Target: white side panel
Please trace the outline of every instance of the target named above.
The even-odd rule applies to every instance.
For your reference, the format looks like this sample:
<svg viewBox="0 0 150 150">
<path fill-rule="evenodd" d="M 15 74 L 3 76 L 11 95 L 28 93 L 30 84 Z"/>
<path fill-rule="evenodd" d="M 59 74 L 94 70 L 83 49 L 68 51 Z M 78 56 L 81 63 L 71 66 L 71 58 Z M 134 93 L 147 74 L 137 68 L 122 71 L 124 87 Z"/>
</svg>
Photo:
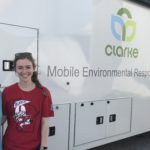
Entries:
<svg viewBox="0 0 150 150">
<path fill-rule="evenodd" d="M 76 111 L 75 128 L 75 146 L 83 144 L 97 140 L 105 137 L 105 126 L 106 108 L 106 102 L 104 101 L 96 101 L 98 102 L 93 102 L 77 103 L 76 106 Z"/>
<path fill-rule="evenodd" d="M 3 71 L 3 61 L 6 60 L 10 60 L 12 61 L 14 59 L 15 53 L 28 51 L 33 53 L 35 60 L 37 60 L 37 29 L 32 28 L 13 25 L 0 23 L 0 48 L 1 52 L 0 57 L 0 83 L 1 87 L 3 87 L 7 86 L 12 83 L 14 83 L 17 79 L 15 74 L 14 71 Z"/>
<path fill-rule="evenodd" d="M 69 122 L 70 118 L 69 120 L 70 112 L 69 114 L 70 110 L 70 106 L 69 104 L 66 104 L 62 105 L 54 105 L 54 117 L 52 118 L 50 118 L 49 124 L 50 130 L 51 130 L 49 134 L 53 134 L 50 136 L 49 135 L 48 144 L 49 146 L 48 147 L 53 150 L 68 150 L 69 131 Z"/>
</svg>

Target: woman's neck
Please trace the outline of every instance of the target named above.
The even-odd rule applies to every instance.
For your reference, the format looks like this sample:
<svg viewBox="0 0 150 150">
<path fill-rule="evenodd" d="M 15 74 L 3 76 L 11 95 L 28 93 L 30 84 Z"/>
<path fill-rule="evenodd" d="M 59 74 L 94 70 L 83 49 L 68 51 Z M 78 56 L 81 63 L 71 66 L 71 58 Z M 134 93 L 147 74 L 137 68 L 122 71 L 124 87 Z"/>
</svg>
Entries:
<svg viewBox="0 0 150 150">
<path fill-rule="evenodd" d="M 30 91 L 34 89 L 35 87 L 35 83 L 31 81 L 32 82 L 19 82 L 18 84 L 19 88 L 23 90 L 24 91 Z"/>
</svg>

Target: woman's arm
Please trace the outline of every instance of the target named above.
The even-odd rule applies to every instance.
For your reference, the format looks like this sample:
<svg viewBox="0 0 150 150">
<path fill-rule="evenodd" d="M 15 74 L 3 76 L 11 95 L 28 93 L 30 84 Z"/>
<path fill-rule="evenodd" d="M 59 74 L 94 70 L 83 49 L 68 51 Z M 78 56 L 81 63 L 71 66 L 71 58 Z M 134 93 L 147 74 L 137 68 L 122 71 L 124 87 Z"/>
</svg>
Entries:
<svg viewBox="0 0 150 150">
<path fill-rule="evenodd" d="M 48 123 L 49 119 L 49 117 L 43 117 L 42 120 L 41 135 L 41 146 L 44 147 L 48 147 L 48 137 L 49 127 Z"/>
</svg>

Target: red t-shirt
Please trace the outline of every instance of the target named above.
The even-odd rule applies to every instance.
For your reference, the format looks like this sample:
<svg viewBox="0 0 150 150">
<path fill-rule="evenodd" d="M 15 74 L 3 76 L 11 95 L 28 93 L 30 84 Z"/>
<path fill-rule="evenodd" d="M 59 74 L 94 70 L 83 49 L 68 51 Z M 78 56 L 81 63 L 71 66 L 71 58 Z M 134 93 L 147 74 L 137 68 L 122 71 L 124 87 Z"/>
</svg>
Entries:
<svg viewBox="0 0 150 150">
<path fill-rule="evenodd" d="M 42 117 L 49 117 L 54 115 L 53 111 L 52 110 L 52 102 L 50 94 L 48 90 L 44 87 L 43 88 L 43 89 L 46 94 L 46 96 L 42 94 L 42 90 L 37 87 L 30 91 L 24 91 L 20 89 L 17 83 L 5 88 L 2 94 L 3 104 L 3 114 L 7 116 L 8 124 L 3 140 L 4 144 L 4 150 L 35 150 L 38 145 L 40 145 L 41 141 L 41 121 Z"/>
</svg>

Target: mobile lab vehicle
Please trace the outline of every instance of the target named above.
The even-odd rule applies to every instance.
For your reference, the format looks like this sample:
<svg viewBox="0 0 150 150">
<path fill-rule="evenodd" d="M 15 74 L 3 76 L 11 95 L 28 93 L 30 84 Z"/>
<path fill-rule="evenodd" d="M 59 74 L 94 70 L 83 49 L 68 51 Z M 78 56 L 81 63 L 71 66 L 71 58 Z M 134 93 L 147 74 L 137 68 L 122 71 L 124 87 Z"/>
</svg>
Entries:
<svg viewBox="0 0 150 150">
<path fill-rule="evenodd" d="M 40 35 L 41 29 L 2 23 L 0 25 L 0 46 L 1 52 L 0 61 L 0 70 L 1 88 L 5 87 L 16 80 L 15 74 L 12 70 L 12 61 L 15 53 L 23 50 L 32 52 L 38 64 L 39 77 L 42 83 L 50 89 L 54 103 L 53 108 L 55 112 L 55 117 L 50 119 L 49 126 L 49 147 L 53 150 L 82 150 L 87 149 L 115 141 L 138 134 L 150 131 L 150 65 L 150 46 L 149 41 L 150 37 L 149 20 L 150 10 L 146 7 L 127 0 L 92 0 L 92 23 L 79 32 L 65 34 L 65 30 L 62 34 L 57 34 L 49 36 L 44 36 Z M 58 22 L 53 24 L 57 26 Z"/>
</svg>

